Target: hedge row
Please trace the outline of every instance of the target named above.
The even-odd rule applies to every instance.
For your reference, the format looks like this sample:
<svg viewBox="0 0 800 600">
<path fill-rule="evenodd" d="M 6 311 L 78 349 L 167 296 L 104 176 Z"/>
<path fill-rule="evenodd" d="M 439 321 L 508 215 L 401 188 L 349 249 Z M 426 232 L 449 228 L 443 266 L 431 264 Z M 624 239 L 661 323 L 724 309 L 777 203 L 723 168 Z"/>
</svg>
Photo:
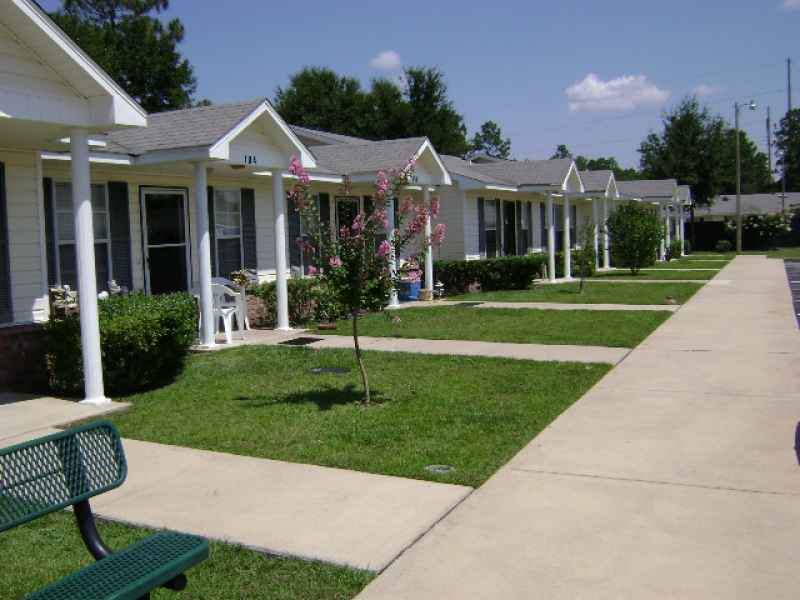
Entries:
<svg viewBox="0 0 800 600">
<path fill-rule="evenodd" d="M 443 283 L 446 294 L 453 294 L 465 292 L 475 283 L 480 284 L 482 290 L 523 289 L 528 287 L 534 279 L 542 276 L 547 257 L 540 255 L 520 257 L 508 257 L 492 259 L 469 261 L 462 260 L 450 261 L 437 261 L 434 265 L 434 271 L 437 279 Z"/>
</svg>

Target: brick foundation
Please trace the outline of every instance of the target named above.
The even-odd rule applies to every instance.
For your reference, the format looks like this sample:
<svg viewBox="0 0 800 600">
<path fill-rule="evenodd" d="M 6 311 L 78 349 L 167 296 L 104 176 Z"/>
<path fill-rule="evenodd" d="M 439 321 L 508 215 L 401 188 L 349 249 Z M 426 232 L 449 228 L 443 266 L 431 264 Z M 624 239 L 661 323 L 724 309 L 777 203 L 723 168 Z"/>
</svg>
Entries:
<svg viewBox="0 0 800 600">
<path fill-rule="evenodd" d="M 14 391 L 34 393 L 46 393 L 48 389 L 48 376 L 46 364 L 46 339 L 43 325 L 30 324 L 0 328 L 0 391 Z"/>
</svg>

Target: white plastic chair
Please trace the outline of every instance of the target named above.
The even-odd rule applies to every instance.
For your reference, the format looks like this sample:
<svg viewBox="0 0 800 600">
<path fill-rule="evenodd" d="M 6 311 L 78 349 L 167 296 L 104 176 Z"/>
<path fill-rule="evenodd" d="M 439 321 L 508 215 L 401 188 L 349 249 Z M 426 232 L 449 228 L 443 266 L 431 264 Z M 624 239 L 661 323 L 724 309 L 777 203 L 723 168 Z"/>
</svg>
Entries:
<svg viewBox="0 0 800 600">
<path fill-rule="evenodd" d="M 240 331 L 250 329 L 249 319 L 247 312 L 247 306 L 245 289 L 227 278 L 219 277 L 214 277 L 211 284 L 220 284 L 230 289 L 230 293 L 236 300 L 236 311 L 235 315 L 236 319 L 237 327 Z"/>
<path fill-rule="evenodd" d="M 232 343 L 232 324 L 233 318 L 239 309 L 238 292 L 224 285 L 217 283 L 212 283 L 213 307 L 214 320 L 216 329 L 221 318 L 223 325 L 227 345 Z M 228 299 L 233 297 L 233 301 Z"/>
</svg>

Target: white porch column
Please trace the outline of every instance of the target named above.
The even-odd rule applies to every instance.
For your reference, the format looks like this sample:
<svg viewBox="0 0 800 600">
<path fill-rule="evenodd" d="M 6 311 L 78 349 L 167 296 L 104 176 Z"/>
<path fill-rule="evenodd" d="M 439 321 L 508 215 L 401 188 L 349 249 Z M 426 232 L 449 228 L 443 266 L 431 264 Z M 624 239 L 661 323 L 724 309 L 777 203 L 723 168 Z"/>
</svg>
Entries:
<svg viewBox="0 0 800 600">
<path fill-rule="evenodd" d="M 610 242 L 608 230 L 606 225 L 608 217 L 608 198 L 604 197 L 602 201 L 602 226 L 603 248 L 603 269 L 610 269 Z"/>
<path fill-rule="evenodd" d="M 286 252 L 286 198 L 284 189 L 282 173 L 281 169 L 276 169 L 272 171 L 273 195 L 275 211 L 274 232 L 275 238 L 276 272 L 277 320 L 276 329 L 281 330 L 290 330 L 288 303 L 287 261 Z"/>
<path fill-rule="evenodd" d="M 397 259 L 394 246 L 395 238 L 395 230 L 397 226 L 395 221 L 394 198 L 388 198 L 386 201 L 386 208 L 389 225 L 388 238 L 391 245 L 391 249 L 389 257 L 389 270 L 392 281 L 392 287 L 390 291 L 389 302 L 389 307 L 396 307 L 400 305 L 398 293 L 395 283 L 397 275 Z"/>
<path fill-rule="evenodd" d="M 665 249 L 668 250 L 671 244 L 672 235 L 671 232 L 671 224 L 672 218 L 670 208 L 670 204 L 665 205 Z"/>
<path fill-rule="evenodd" d="M 548 277 L 551 282 L 556 281 L 555 248 L 555 228 L 553 220 L 553 198 L 552 194 L 547 194 L 546 201 L 545 219 L 547 232 L 548 266 Z"/>
<path fill-rule="evenodd" d="M 429 214 L 425 222 L 425 227 L 424 234 L 426 239 L 425 262 L 424 268 L 425 272 L 425 289 L 432 297 L 434 282 L 432 245 L 430 242 L 432 234 L 432 226 Z M 430 190 L 427 185 L 423 187 L 423 198 L 425 206 L 429 207 L 431 202 L 430 195 Z"/>
<path fill-rule="evenodd" d="M 662 235 L 660 244 L 658 261 L 665 261 L 666 251 L 665 234 L 662 230 Z M 664 208 L 663 204 L 658 203 L 659 218 L 662 222 L 662 228 L 664 220 L 663 215 Z"/>
<path fill-rule="evenodd" d="M 684 210 L 683 205 L 681 202 L 678 206 L 678 226 L 677 231 L 678 237 L 681 243 L 681 256 L 686 256 L 685 252 L 684 223 Z"/>
<path fill-rule="evenodd" d="M 102 366 L 94 246 L 93 212 L 91 201 L 90 167 L 88 141 L 88 132 L 83 129 L 75 129 L 70 132 L 72 188 L 79 294 L 81 341 L 83 363 L 85 399 L 81 403 L 97 405 L 111 402 L 105 397 Z"/>
<path fill-rule="evenodd" d="M 213 313 L 213 307 L 211 259 L 211 247 L 209 227 L 207 172 L 207 163 L 202 161 L 194 163 L 195 191 L 197 227 L 197 240 L 198 254 L 200 311 L 201 319 L 200 344 L 205 347 L 215 346 L 216 325 Z"/>
<path fill-rule="evenodd" d="M 570 205 L 568 194 L 564 193 L 563 198 L 563 230 L 564 228 L 563 242 L 564 279 L 568 280 L 571 279 L 571 241 L 570 228 L 571 224 Z"/>
<path fill-rule="evenodd" d="M 598 198 L 591 198 L 592 208 L 593 230 L 593 243 L 595 258 L 595 267 L 597 270 L 600 266 L 600 203 Z"/>
</svg>

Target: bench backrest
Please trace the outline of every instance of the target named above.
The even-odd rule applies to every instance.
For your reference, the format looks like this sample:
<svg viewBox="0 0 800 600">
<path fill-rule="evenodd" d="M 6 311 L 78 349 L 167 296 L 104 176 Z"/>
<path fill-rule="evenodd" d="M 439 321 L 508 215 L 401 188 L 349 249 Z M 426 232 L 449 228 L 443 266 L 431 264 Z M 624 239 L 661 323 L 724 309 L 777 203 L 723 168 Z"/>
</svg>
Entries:
<svg viewBox="0 0 800 600">
<path fill-rule="evenodd" d="M 126 478 L 127 467 L 119 433 L 109 421 L 98 421 L 0 450 L 0 532 L 7 530 L 45 515 L 65 508 L 120 486 Z"/>
</svg>

